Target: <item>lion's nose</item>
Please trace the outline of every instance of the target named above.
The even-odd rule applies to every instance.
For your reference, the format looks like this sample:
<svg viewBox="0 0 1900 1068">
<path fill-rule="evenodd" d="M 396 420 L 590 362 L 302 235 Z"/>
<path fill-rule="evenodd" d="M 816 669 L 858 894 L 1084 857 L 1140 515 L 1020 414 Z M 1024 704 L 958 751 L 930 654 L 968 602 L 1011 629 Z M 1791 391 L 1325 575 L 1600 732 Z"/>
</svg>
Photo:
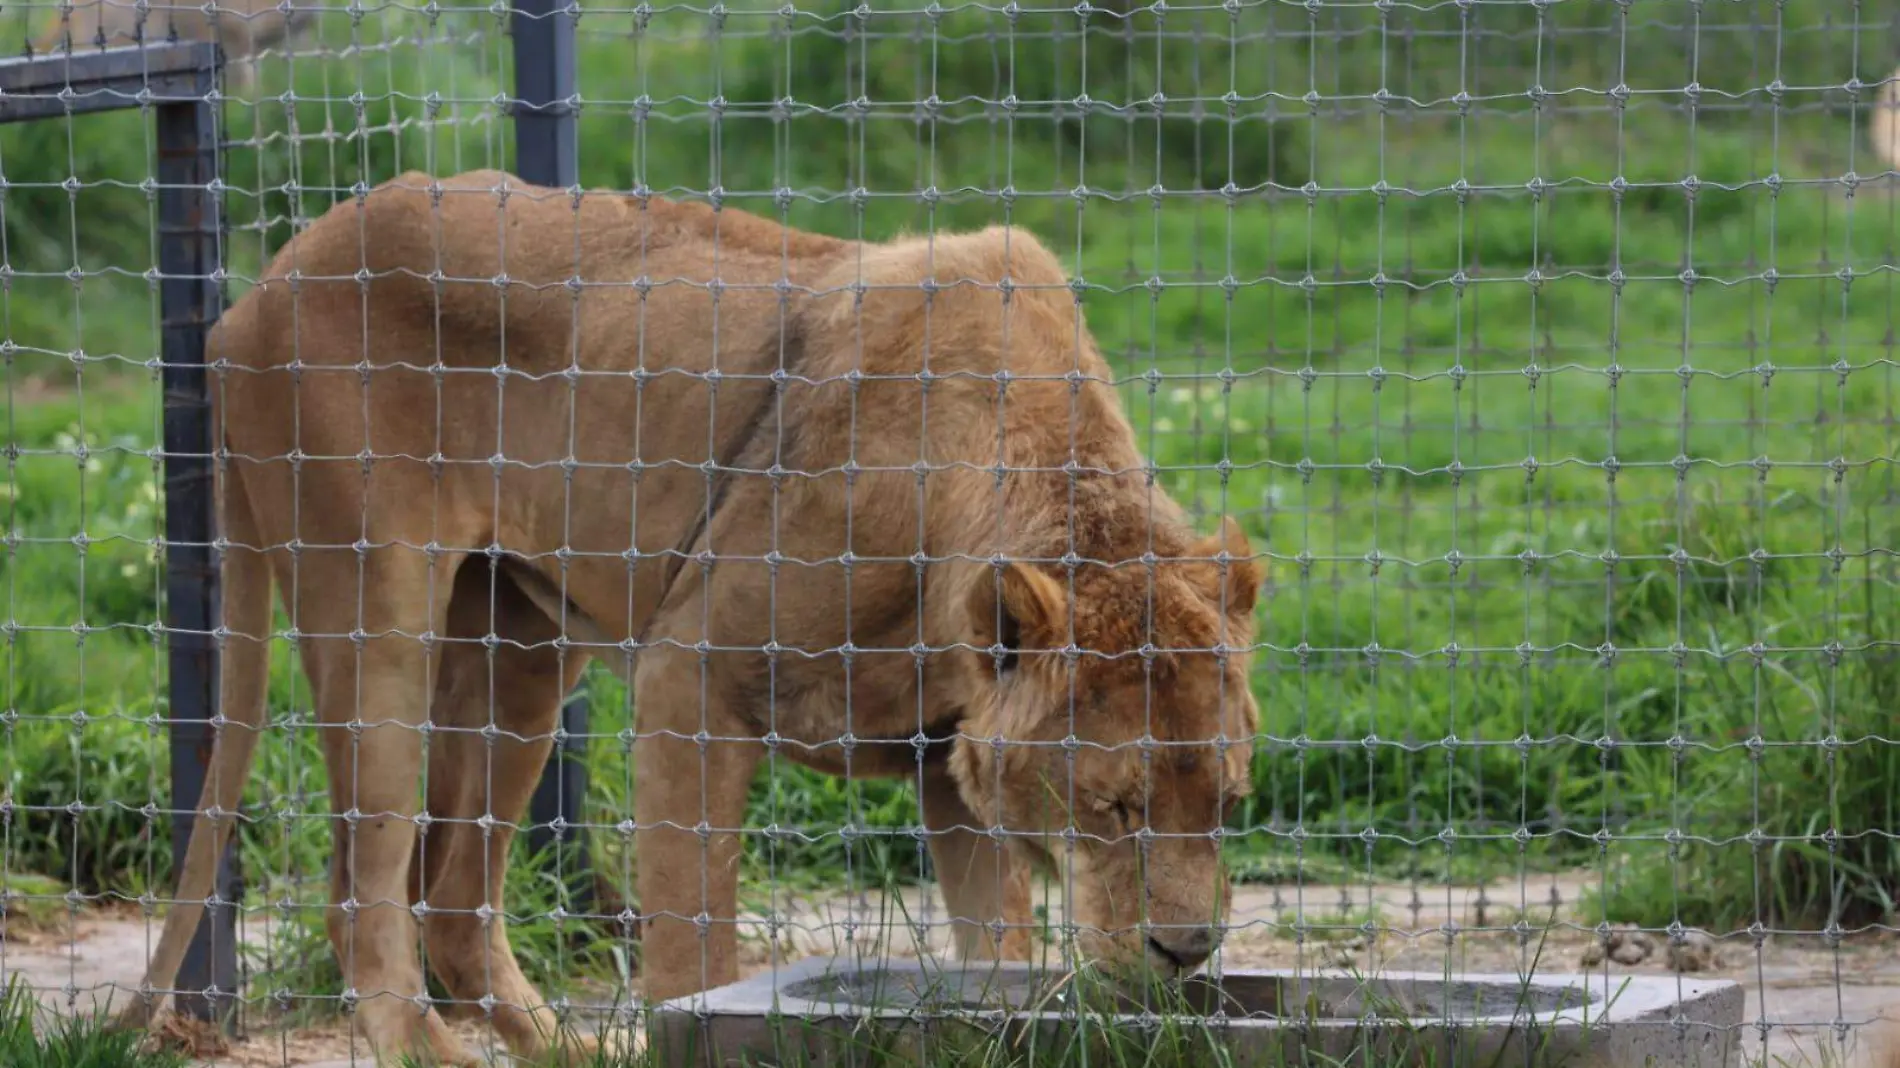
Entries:
<svg viewBox="0 0 1900 1068">
<path fill-rule="evenodd" d="M 1160 928 L 1151 932 L 1147 941 L 1153 950 L 1185 972 L 1197 967 L 1210 957 L 1221 941 L 1219 935 L 1213 927 L 1194 926 L 1175 928 Z"/>
</svg>

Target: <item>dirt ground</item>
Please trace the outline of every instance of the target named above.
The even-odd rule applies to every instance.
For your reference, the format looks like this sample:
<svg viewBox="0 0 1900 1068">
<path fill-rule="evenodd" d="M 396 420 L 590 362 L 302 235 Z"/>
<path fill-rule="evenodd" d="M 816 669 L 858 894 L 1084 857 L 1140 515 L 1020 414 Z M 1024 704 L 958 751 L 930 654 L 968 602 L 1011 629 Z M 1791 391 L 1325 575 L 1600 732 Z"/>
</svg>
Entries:
<svg viewBox="0 0 1900 1068">
<path fill-rule="evenodd" d="M 1448 974 L 1577 972 L 1593 942 L 1596 917 L 1582 918 L 1577 905 L 1589 877 L 1540 877 L 1533 881 L 1464 888 L 1372 884 L 1240 887 L 1219 964 L 1222 969 L 1352 967 L 1361 972 L 1416 971 Z M 1887 1014 L 1900 1020 L 1900 946 L 1887 939 L 1850 939 L 1831 950 L 1816 936 L 1772 935 L 1758 946 L 1745 934 L 1715 939 L 1693 977 L 1734 979 L 1747 990 L 1744 1059 L 1773 1066 L 1856 1063 L 1867 1024 Z M 118 1005 L 135 989 L 158 928 L 135 913 L 85 913 L 66 931 L 13 934 L 0 944 L 0 976 L 26 978 L 47 1005 L 61 1012 L 90 1012 L 109 996 Z M 817 953 L 851 956 L 942 954 L 949 943 L 941 905 L 924 889 L 893 897 L 781 897 L 770 910 L 780 916 L 780 961 Z M 224 1068 L 328 1068 L 371 1063 L 360 1044 L 355 1053 L 341 1024 L 307 1030 L 255 1032 L 206 1064 Z M 1667 936 L 1656 936 L 1646 956 L 1636 944 L 1593 967 L 1613 973 L 1671 975 Z M 772 954 L 763 908 L 745 958 L 753 971 L 769 966 Z M 491 1049 L 495 1043 L 478 1022 L 462 1021 L 471 1048 Z M 1370 939 L 1357 929 L 1370 920 L 1380 929 Z M 1847 1024 L 1845 1043 L 1835 1035 L 1835 1021 Z M 1307 928 L 1304 940 L 1295 936 L 1301 917 Z"/>
</svg>

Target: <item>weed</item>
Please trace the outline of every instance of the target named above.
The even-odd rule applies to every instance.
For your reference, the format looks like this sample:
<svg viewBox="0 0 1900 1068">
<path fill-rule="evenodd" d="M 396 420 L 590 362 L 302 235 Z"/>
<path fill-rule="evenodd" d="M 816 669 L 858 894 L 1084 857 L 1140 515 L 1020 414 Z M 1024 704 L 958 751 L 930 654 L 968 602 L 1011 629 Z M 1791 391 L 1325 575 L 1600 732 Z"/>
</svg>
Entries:
<svg viewBox="0 0 1900 1068">
<path fill-rule="evenodd" d="M 14 977 L 0 996 L 0 1062 L 11 1068 L 186 1068 L 188 1058 L 179 1052 L 148 1048 L 144 1032 L 106 1029 L 104 1016 L 55 1014 L 43 1009 L 26 983 Z"/>
</svg>

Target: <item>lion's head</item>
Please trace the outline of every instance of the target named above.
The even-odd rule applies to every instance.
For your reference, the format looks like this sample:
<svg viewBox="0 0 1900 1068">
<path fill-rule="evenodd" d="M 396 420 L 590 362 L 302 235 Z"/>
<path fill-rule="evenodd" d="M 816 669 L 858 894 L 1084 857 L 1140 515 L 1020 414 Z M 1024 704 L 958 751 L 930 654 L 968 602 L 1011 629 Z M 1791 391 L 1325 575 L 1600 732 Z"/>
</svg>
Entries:
<svg viewBox="0 0 1900 1068">
<path fill-rule="evenodd" d="M 1010 563 L 983 575 L 969 598 L 979 646 L 995 636 L 981 679 L 972 680 L 972 708 L 951 759 L 966 805 L 1011 836 L 1011 842 L 1069 870 L 1074 891 L 1071 914 L 1084 955 L 1123 968 L 1144 963 L 1165 978 L 1188 974 L 1208 959 L 1218 945 L 1229 884 L 1219 856 L 1219 830 L 1233 805 L 1248 793 L 1257 708 L 1248 685 L 1253 608 L 1260 577 L 1238 525 L 1227 519 L 1221 533 L 1202 540 L 1146 543 L 1113 560 Z"/>
</svg>

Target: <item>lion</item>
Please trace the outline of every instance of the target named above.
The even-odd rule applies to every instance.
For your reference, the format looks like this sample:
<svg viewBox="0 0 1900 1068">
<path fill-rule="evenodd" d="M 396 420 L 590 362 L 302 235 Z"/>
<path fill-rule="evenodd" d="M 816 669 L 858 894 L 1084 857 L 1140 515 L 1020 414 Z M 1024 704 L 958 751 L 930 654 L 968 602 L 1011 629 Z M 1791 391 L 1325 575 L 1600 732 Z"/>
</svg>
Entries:
<svg viewBox="0 0 1900 1068">
<path fill-rule="evenodd" d="M 427 997 L 415 939 L 454 1004 L 478 1004 L 517 1055 L 576 1049 L 515 962 L 502 913 L 503 860 L 547 755 L 559 706 L 591 657 L 631 670 L 639 731 L 633 748 L 642 996 L 655 1003 L 738 979 L 738 869 L 749 784 L 773 755 L 834 774 L 912 779 L 959 954 L 968 960 L 1026 959 L 1032 942 L 1031 881 L 1036 866 L 1067 865 L 1081 953 L 1109 968 L 1186 975 L 1216 951 L 1227 891 L 1217 829 L 1249 785 L 1257 707 L 1247 685 L 1253 611 L 1262 576 L 1237 522 L 1203 537 L 1152 478 L 1061 265 L 1030 233 L 1014 227 L 869 244 L 798 231 L 740 210 L 655 196 L 547 190 L 494 170 L 439 180 L 412 171 L 334 207 L 286 245 L 211 332 L 222 531 L 222 720 L 186 861 L 139 999 L 119 1020 L 142 1026 L 161 1002 L 201 912 L 263 728 L 272 584 L 281 592 L 320 723 L 336 821 L 328 925 L 362 1032 L 380 1059 L 467 1060 Z"/>
</svg>

